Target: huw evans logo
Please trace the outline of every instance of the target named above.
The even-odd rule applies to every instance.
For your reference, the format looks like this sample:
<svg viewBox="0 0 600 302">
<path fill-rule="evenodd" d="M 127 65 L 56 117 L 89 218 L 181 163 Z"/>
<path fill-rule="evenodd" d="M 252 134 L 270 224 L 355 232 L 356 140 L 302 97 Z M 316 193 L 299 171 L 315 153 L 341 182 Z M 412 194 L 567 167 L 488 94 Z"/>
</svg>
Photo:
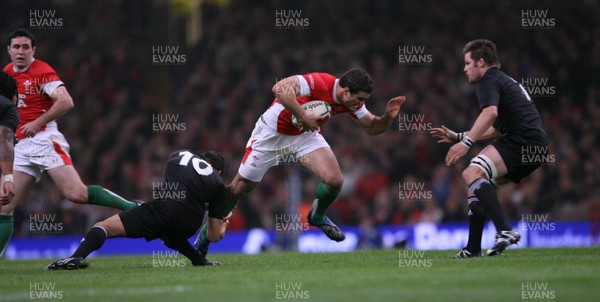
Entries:
<svg viewBox="0 0 600 302">
<path fill-rule="evenodd" d="M 310 19 L 302 16 L 302 10 L 275 10 L 275 27 L 278 29 L 307 29 L 310 24 Z"/>
<path fill-rule="evenodd" d="M 63 299 L 64 295 L 62 290 L 57 290 L 55 282 L 30 282 L 29 285 L 30 290 L 29 291 L 29 300 L 58 300 Z"/>
<path fill-rule="evenodd" d="M 556 87 L 548 84 L 548 78 L 521 78 L 521 84 L 527 91 L 530 96 L 535 97 L 554 97 L 556 94 Z"/>
<path fill-rule="evenodd" d="M 552 17 L 548 16 L 548 10 L 541 10 L 521 10 L 521 22 L 522 28 L 527 29 L 555 29 L 556 23 L 556 19 Z"/>
<path fill-rule="evenodd" d="M 417 46 L 413 45 L 399 45 L 398 52 L 399 64 L 406 65 L 412 65 L 427 66 L 432 64 L 432 55 L 427 53 L 426 53 L 424 45 Z"/>
<path fill-rule="evenodd" d="M 180 46 L 168 45 L 160 45 L 156 46 L 152 46 L 152 61 L 153 65 L 184 65 L 187 61 L 186 54 L 180 54 Z"/>
<path fill-rule="evenodd" d="M 179 133 L 183 132 L 187 130 L 187 126 L 185 122 L 180 121 L 180 114 L 152 114 L 152 129 L 154 133 Z"/>
<path fill-rule="evenodd" d="M 64 25 L 63 18 L 56 16 L 56 10 L 29 10 L 29 24 L 30 28 L 35 29 L 62 29 L 63 25 Z"/>
<path fill-rule="evenodd" d="M 30 233 L 35 234 L 55 234 L 62 233 L 64 229 L 63 223 L 58 221 L 57 214 L 30 214 L 30 221 L 29 225 L 30 229 Z"/>
</svg>

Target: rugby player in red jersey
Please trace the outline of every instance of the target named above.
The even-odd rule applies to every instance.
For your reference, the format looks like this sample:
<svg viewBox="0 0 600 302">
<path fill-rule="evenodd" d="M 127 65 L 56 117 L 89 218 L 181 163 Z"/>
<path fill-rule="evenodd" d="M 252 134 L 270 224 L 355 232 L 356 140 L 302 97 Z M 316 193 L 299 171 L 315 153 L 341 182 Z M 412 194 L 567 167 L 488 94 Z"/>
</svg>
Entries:
<svg viewBox="0 0 600 302">
<path fill-rule="evenodd" d="M 307 114 L 301 107 L 305 103 L 316 100 L 327 102 L 331 107 L 331 116 L 346 113 L 369 135 L 377 135 L 385 132 L 397 116 L 405 97 L 401 96 L 390 99 L 382 116 L 376 116 L 366 109 L 365 103 L 373 89 L 373 81 L 367 72 L 360 68 L 353 68 L 344 73 L 339 79 L 328 73 L 316 72 L 288 77 L 276 83 L 272 89 L 275 99 L 271 105 L 259 118 L 247 144 L 245 153 L 238 171 L 228 188 L 227 210 L 233 209 L 239 199 L 256 188 L 267 171 L 273 166 L 279 164 L 278 156 L 288 153 L 298 158 L 298 162 L 318 177 L 320 181 L 316 188 L 316 193 L 312 208 L 307 218 L 309 224 L 322 230 L 330 239 L 338 242 L 345 239 L 345 235 L 325 214 L 326 209 L 333 203 L 342 188 L 343 176 L 336 157 L 320 132 L 320 126 L 330 118 Z M 203 253 L 207 253 L 209 242 L 206 236 L 206 227 L 204 226 L 196 239 L 195 247 Z M 292 114 L 298 118 L 302 127 L 296 127 L 292 121 Z"/>
<path fill-rule="evenodd" d="M 5 66 L 4 71 L 16 79 L 18 88 L 18 101 L 17 105 L 20 116 L 20 120 L 16 133 L 17 143 L 15 147 L 14 172 L 14 187 L 15 197 L 10 203 L 2 207 L 0 214 L 0 255 L 2 254 L 12 235 L 13 229 L 13 216 L 14 208 L 26 191 L 29 184 L 39 181 L 43 171 L 47 172 L 66 198 L 76 203 L 87 203 L 127 210 L 136 206 L 137 202 L 128 201 L 113 193 L 99 186 L 88 186 L 84 185 L 69 156 L 69 145 L 58 128 L 56 120 L 74 107 L 74 103 L 64 84 L 50 65 L 34 57 L 36 48 L 34 35 L 23 29 L 18 29 L 10 34 L 8 41 L 7 50 L 12 62 Z"/>
</svg>

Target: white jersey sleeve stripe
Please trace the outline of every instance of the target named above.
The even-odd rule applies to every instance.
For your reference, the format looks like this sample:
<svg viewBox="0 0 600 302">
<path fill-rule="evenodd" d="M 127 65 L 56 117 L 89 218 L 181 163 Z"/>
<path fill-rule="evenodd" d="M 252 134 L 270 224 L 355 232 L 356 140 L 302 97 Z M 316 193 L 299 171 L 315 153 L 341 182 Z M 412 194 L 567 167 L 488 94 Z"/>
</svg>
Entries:
<svg viewBox="0 0 600 302">
<path fill-rule="evenodd" d="M 43 84 L 41 87 L 45 94 L 46 94 L 49 96 L 60 86 L 65 84 L 61 81 L 54 81 Z"/>
<path fill-rule="evenodd" d="M 306 80 L 303 76 L 299 75 L 297 75 L 298 81 L 299 79 L 300 91 L 300 96 L 310 96 L 310 88 L 307 81 Z"/>
<path fill-rule="evenodd" d="M 353 113 L 359 119 L 360 119 L 367 115 L 369 112 L 366 107 L 366 105 L 364 105 Z"/>
</svg>

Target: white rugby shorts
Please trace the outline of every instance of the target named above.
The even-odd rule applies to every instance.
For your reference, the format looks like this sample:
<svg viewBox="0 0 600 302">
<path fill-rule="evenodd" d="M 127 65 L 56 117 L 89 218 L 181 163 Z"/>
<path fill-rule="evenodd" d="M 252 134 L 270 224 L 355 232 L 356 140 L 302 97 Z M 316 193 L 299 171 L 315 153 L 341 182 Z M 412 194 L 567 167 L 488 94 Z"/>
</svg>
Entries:
<svg viewBox="0 0 600 302">
<path fill-rule="evenodd" d="M 34 177 L 36 182 L 40 182 L 39 181 L 43 172 L 55 168 L 66 165 L 72 165 L 72 161 L 68 153 L 70 147 L 65 138 L 55 127 L 47 127 L 45 130 L 38 132 L 35 136 L 22 139 L 15 145 L 14 154 L 15 154 L 13 170 L 19 171 L 25 173 Z"/>
<path fill-rule="evenodd" d="M 289 158 L 289 156 L 301 157 L 310 153 L 320 148 L 331 148 L 319 131 L 307 132 L 294 136 L 284 135 L 276 132 L 276 130 L 268 127 L 260 118 L 256 123 L 250 138 L 247 143 L 245 152 L 241 163 L 238 172 L 242 177 L 253 182 L 260 182 L 267 171 L 273 166 L 282 164 L 281 158 Z"/>
</svg>

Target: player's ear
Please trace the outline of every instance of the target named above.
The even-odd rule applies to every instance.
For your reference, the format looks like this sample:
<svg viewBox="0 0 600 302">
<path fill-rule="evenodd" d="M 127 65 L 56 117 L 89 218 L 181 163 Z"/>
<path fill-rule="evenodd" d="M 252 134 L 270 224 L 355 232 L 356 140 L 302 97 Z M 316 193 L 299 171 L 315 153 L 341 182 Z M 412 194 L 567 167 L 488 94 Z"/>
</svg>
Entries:
<svg viewBox="0 0 600 302">
<path fill-rule="evenodd" d="M 477 66 L 475 67 L 483 67 L 485 66 L 485 62 L 483 58 L 480 58 L 477 62 Z"/>
</svg>

